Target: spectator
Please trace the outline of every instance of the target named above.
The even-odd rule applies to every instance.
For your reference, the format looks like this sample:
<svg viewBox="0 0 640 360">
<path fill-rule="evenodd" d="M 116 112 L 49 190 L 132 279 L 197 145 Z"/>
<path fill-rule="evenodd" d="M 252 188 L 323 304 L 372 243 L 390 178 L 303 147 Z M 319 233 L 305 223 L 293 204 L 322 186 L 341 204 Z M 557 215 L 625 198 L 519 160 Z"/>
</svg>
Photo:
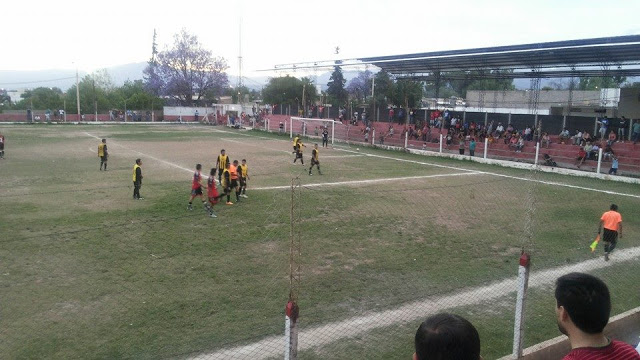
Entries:
<svg viewBox="0 0 640 360">
<path fill-rule="evenodd" d="M 618 128 L 617 133 L 618 137 L 618 141 L 623 142 L 624 142 L 626 127 L 628 126 L 627 123 L 626 118 L 623 116 L 622 116 L 618 123 Z"/>
<path fill-rule="evenodd" d="M 611 308 L 610 294 L 607 286 L 603 281 L 591 275 L 582 273 L 570 273 L 557 279 L 555 291 L 557 324 L 560 332 L 568 336 L 572 349 L 562 360 L 593 359 L 615 359 L 640 360 L 640 354 L 631 346 L 623 342 L 609 339 L 604 335 L 603 331 L 609 320 Z"/>
<path fill-rule="evenodd" d="M 607 144 L 610 145 L 611 145 L 616 142 L 616 137 L 617 139 L 615 132 L 612 130 L 611 130 L 608 137 Z"/>
<path fill-rule="evenodd" d="M 615 154 L 613 149 L 611 145 L 607 144 L 604 149 L 603 154 L 603 160 L 605 160 L 609 159 Z"/>
<path fill-rule="evenodd" d="M 550 144 L 550 137 L 548 133 L 546 132 L 544 132 L 541 139 L 541 145 L 547 147 L 545 148 L 549 148 Z"/>
<path fill-rule="evenodd" d="M 563 131 L 559 134 L 559 139 L 561 144 L 565 144 L 565 143 L 568 139 L 569 141 L 570 135 L 568 128 L 565 127 Z"/>
<path fill-rule="evenodd" d="M 612 162 L 611 167 L 608 173 L 609 174 L 617 175 L 618 165 L 619 167 L 618 159 L 615 155 L 613 156 L 612 157 Z"/>
<path fill-rule="evenodd" d="M 522 152 L 522 150 L 525 144 L 524 142 L 524 138 L 523 137 L 519 137 L 517 142 L 515 146 L 516 148 L 516 152 Z"/>
<path fill-rule="evenodd" d="M 576 130 L 576 134 L 571 138 L 572 140 L 573 145 L 580 145 L 582 140 L 583 133 L 579 130 Z"/>
<path fill-rule="evenodd" d="M 459 136 L 459 153 L 460 155 L 464 155 L 465 151 L 465 140 L 463 135 L 461 133 Z"/>
<path fill-rule="evenodd" d="M 469 148 L 469 152 L 471 157 L 473 157 L 475 152 L 476 147 L 476 143 L 475 138 L 472 137 L 470 141 Z"/>
<path fill-rule="evenodd" d="M 504 132 L 504 127 L 501 122 L 499 122 L 497 127 L 496 128 L 496 132 L 500 135 L 502 135 Z"/>
<path fill-rule="evenodd" d="M 543 156 L 544 162 L 545 160 L 545 165 L 548 166 L 556 167 L 557 165 L 557 164 L 550 156 L 550 155 L 545 153 Z"/>
<path fill-rule="evenodd" d="M 413 360 L 428 360 L 432 359 L 447 360 L 476 360 L 481 359 L 480 354 L 480 340 L 478 332 L 472 324 L 467 320 L 457 315 L 445 313 L 441 313 L 429 317 L 421 324 L 416 333 L 415 338 L 415 352 L 413 355 Z"/>
<path fill-rule="evenodd" d="M 598 122 L 600 125 L 600 129 L 599 129 L 601 140 L 604 140 L 606 134 L 608 129 L 609 124 L 609 120 L 606 115 Z"/>
<path fill-rule="evenodd" d="M 635 121 L 637 122 L 633 124 L 632 131 L 632 140 L 634 144 L 635 145 L 640 139 L 640 121 Z"/>
<path fill-rule="evenodd" d="M 587 156 L 587 152 L 585 151 L 584 147 L 580 147 L 578 153 L 578 155 L 576 159 L 576 163 L 577 168 L 581 168 L 580 167 L 584 162 L 585 161 Z"/>
</svg>

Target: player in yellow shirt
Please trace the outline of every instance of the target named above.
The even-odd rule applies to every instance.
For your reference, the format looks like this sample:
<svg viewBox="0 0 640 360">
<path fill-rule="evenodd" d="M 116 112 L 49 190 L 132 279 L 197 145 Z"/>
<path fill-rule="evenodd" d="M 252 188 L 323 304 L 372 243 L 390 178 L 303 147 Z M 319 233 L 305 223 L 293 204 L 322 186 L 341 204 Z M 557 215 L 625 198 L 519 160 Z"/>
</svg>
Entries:
<svg viewBox="0 0 640 360">
<path fill-rule="evenodd" d="M 107 170 L 108 150 L 107 149 L 106 139 L 102 139 L 101 142 L 98 147 L 98 155 L 100 159 L 100 171 L 102 171 L 104 164 L 104 171 L 108 171 Z"/>
<path fill-rule="evenodd" d="M 293 163 L 296 163 L 297 159 L 300 159 L 303 166 L 304 166 L 303 153 L 302 147 L 306 147 L 299 138 L 295 147 L 295 157 Z"/>
<path fill-rule="evenodd" d="M 226 168 L 230 163 L 229 157 L 230 156 L 226 155 L 225 149 L 222 149 L 216 160 L 216 167 L 218 171 L 218 182 L 222 184 L 222 177 L 224 172 Z"/>
<path fill-rule="evenodd" d="M 249 178 L 248 171 L 248 167 L 246 163 L 246 159 L 242 159 L 241 163 L 242 164 L 238 166 L 238 176 L 240 181 L 239 188 L 241 194 L 239 196 L 244 198 L 248 198 L 247 194 L 246 196 L 246 191 L 247 181 Z"/>
<path fill-rule="evenodd" d="M 319 158 L 319 154 L 318 143 L 314 144 L 314 149 L 312 150 L 311 159 L 311 165 L 309 169 L 309 175 L 312 175 L 312 170 L 314 165 L 316 166 L 318 171 L 319 175 L 322 175 L 319 165 L 320 165 Z"/>
</svg>

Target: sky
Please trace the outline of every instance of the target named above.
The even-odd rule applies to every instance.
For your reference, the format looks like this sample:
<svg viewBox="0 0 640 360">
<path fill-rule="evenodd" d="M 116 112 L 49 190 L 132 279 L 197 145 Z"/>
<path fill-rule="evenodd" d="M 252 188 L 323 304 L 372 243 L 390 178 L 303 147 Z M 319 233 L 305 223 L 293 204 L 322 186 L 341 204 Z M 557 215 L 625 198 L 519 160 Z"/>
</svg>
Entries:
<svg viewBox="0 0 640 360">
<path fill-rule="evenodd" d="M 237 75 L 240 43 L 242 43 L 243 76 L 277 76 L 278 72 L 260 72 L 278 64 L 457 49 L 625 35 L 640 34 L 640 1 L 630 0 L 588 1 L 560 0 L 514 0 L 506 1 L 454 0 L 450 1 L 402 0 L 387 1 L 369 0 L 327 0 L 321 1 L 287 0 L 252 1 L 248 0 L 133 1 L 9 0 L 3 7 L 0 19 L 4 32 L 0 56 L 0 70 L 23 70 L 78 69 L 89 72 L 111 66 L 146 61 L 150 58 L 153 33 L 155 28 L 160 51 L 171 44 L 174 35 L 183 28 L 197 36 L 204 47 L 228 60 L 228 74 Z M 297 70 L 300 76 L 313 75 Z M 340 47 L 340 54 L 335 54 L 335 46 Z"/>
</svg>

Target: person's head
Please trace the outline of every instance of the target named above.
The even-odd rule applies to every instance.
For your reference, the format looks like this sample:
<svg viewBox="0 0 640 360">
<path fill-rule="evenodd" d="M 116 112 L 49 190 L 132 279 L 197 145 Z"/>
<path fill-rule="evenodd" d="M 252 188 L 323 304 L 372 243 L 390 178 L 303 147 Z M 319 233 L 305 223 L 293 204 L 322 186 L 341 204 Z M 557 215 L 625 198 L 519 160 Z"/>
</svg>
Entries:
<svg viewBox="0 0 640 360">
<path fill-rule="evenodd" d="M 102 139 L 102 143 L 106 143 L 106 139 Z"/>
<path fill-rule="evenodd" d="M 215 176 L 216 174 L 216 168 L 214 167 L 215 168 L 211 168 L 210 173 L 211 176 Z"/>
<path fill-rule="evenodd" d="M 608 323 L 611 307 L 609 291 L 605 283 L 601 280 L 591 275 L 587 274 L 574 272 L 563 276 L 557 279 L 555 292 L 556 304 L 556 312 L 558 327 L 563 334 L 568 335 L 577 330 L 589 334 L 600 334 Z"/>
<path fill-rule="evenodd" d="M 201 171 L 202 167 L 202 165 L 201 164 L 197 164 L 196 166 L 196 170 Z"/>
<path fill-rule="evenodd" d="M 246 165 L 246 159 L 242 159 L 241 161 L 242 165 Z"/>
<path fill-rule="evenodd" d="M 441 313 L 429 317 L 421 324 L 416 333 L 415 338 L 415 347 L 414 360 L 429 360 L 433 359 L 444 360 L 448 359 L 465 360 L 476 360 L 480 359 L 480 340 L 478 332 L 470 322 L 462 317 L 457 315 L 446 313 Z"/>
<path fill-rule="evenodd" d="M 138 166 L 142 165 L 142 162 L 140 158 L 137 158 L 139 159 L 135 159 L 137 160 L 135 161 L 137 165 L 140 165 Z"/>
<path fill-rule="evenodd" d="M 610 206 L 610 210 L 616 211 L 618 210 L 618 206 L 615 204 L 611 204 Z"/>
<path fill-rule="evenodd" d="M 315 150 L 316 149 L 318 148 L 318 144 L 316 142 L 314 145 Z"/>
<path fill-rule="evenodd" d="M 221 155 L 225 155 L 225 149 L 222 149 L 221 151 Z"/>
<path fill-rule="evenodd" d="M 238 165 L 238 160 L 234 160 L 233 163 L 233 165 L 237 167 Z"/>
</svg>

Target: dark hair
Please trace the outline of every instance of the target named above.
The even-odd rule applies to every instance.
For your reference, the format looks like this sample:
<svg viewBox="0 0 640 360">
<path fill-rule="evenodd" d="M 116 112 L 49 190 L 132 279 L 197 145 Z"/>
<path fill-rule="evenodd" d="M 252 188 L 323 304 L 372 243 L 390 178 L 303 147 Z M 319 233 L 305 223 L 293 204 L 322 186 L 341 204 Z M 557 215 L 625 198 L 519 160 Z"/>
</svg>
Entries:
<svg viewBox="0 0 640 360">
<path fill-rule="evenodd" d="M 574 272 L 560 277 L 556 282 L 555 296 L 558 307 L 563 306 L 570 318 L 577 328 L 586 333 L 591 334 L 601 333 L 608 322 L 611 308 L 610 296 L 609 291 L 605 283 L 596 277 L 588 274 Z"/>
<path fill-rule="evenodd" d="M 106 142 L 106 139 L 103 138 L 102 141 L 103 143 Z"/>
<path fill-rule="evenodd" d="M 618 210 L 618 206 L 615 204 L 611 204 L 610 209 L 611 210 L 616 211 Z"/>
<path fill-rule="evenodd" d="M 234 160 L 233 163 L 233 164 L 237 164 L 238 162 L 238 160 Z"/>
<path fill-rule="evenodd" d="M 242 159 L 242 162 L 246 162 L 246 159 Z"/>
<path fill-rule="evenodd" d="M 221 149 L 221 153 L 225 151 L 225 149 Z"/>
<path fill-rule="evenodd" d="M 139 157 L 138 160 L 137 158 L 135 162 L 137 163 L 135 164 L 139 164 L 141 161 L 141 160 Z"/>
<path fill-rule="evenodd" d="M 210 173 L 211 176 L 214 176 L 216 173 L 216 168 L 211 168 Z"/>
<path fill-rule="evenodd" d="M 449 359 L 462 360 L 478 360 L 480 357 L 480 341 L 478 332 L 470 322 L 462 317 L 457 315 L 446 313 L 440 313 L 427 318 L 420 326 L 417 331 L 415 337 L 415 349 L 418 360 L 445 360 Z"/>
<path fill-rule="evenodd" d="M 201 170 L 202 166 L 201 164 L 197 164 L 196 167 L 197 170 Z"/>
</svg>

